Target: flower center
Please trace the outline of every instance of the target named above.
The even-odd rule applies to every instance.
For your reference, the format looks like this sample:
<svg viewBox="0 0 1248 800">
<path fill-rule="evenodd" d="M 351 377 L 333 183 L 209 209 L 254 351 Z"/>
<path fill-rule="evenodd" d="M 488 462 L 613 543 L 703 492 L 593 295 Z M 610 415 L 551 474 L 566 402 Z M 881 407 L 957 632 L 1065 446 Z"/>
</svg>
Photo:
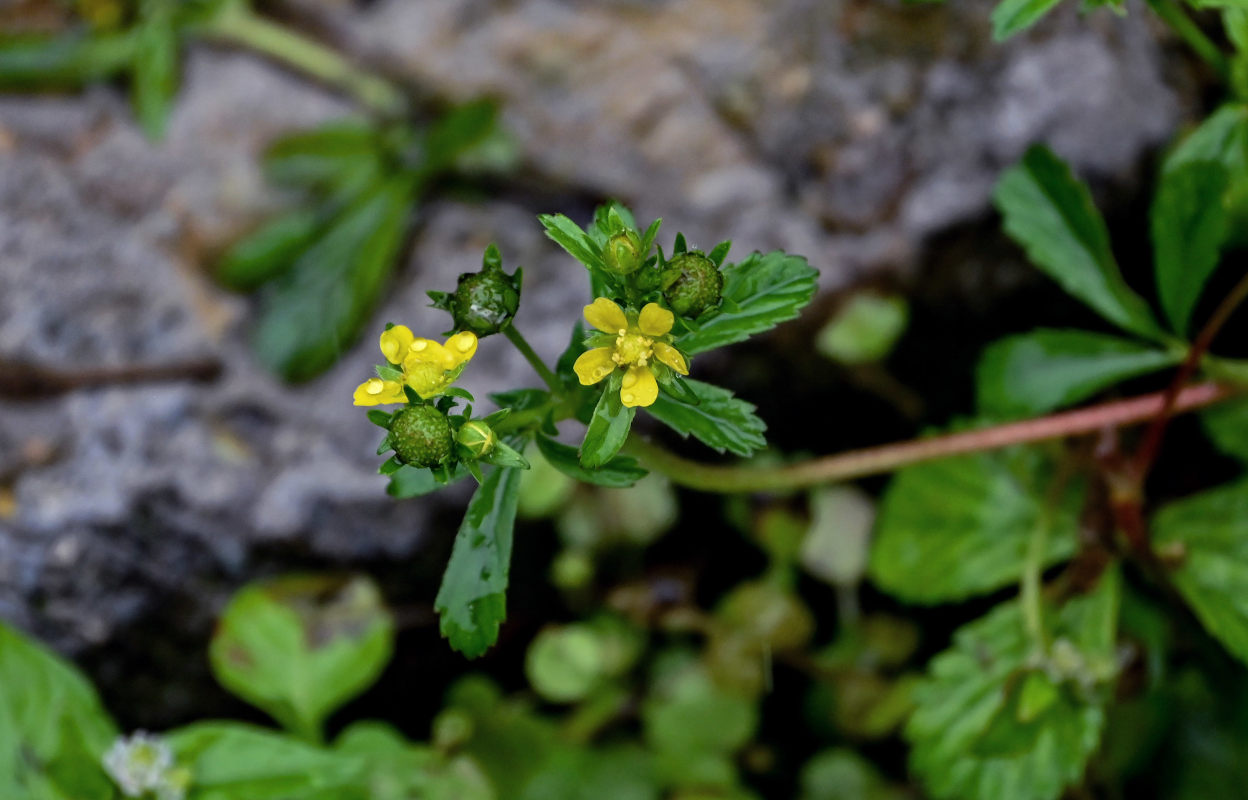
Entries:
<svg viewBox="0 0 1248 800">
<path fill-rule="evenodd" d="M 625 330 L 620 330 L 613 349 L 612 361 L 621 366 L 646 366 L 653 355 L 653 340 L 637 333 L 631 333 Z"/>
</svg>

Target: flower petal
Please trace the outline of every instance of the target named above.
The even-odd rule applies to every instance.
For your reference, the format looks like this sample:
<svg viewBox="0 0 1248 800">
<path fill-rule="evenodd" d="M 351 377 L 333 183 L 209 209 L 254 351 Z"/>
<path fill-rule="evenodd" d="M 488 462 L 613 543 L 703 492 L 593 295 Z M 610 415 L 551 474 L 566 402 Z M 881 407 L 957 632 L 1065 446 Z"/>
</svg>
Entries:
<svg viewBox="0 0 1248 800">
<path fill-rule="evenodd" d="M 453 366 L 457 366 L 470 360 L 475 354 L 478 344 L 478 337 L 472 331 L 463 331 L 451 337 L 446 341 L 445 348 L 451 355 L 454 361 Z"/>
<path fill-rule="evenodd" d="M 647 367 L 633 366 L 625 374 L 622 382 L 620 395 L 623 405 L 627 407 L 650 406 L 657 399 L 658 391 L 657 379 Z"/>
<path fill-rule="evenodd" d="M 682 354 L 675 348 L 663 342 L 654 342 L 653 347 L 654 355 L 658 360 L 678 373 L 682 375 L 688 375 L 688 368 L 686 360 Z"/>
<path fill-rule="evenodd" d="M 377 378 L 372 378 L 359 385 L 354 393 L 354 405 L 361 406 L 366 406 L 401 403 L 406 403 L 406 398 L 402 384 L 396 381 L 387 381 Z"/>
<path fill-rule="evenodd" d="M 623 310 L 614 302 L 607 298 L 599 297 L 591 304 L 584 307 L 584 317 L 594 327 L 606 333 L 616 334 L 628 328 L 628 322 Z"/>
<path fill-rule="evenodd" d="M 409 347 L 415 338 L 410 329 L 402 325 L 395 325 L 380 334 L 380 349 L 387 361 L 396 364 L 401 364 L 408 351 Z"/>
<path fill-rule="evenodd" d="M 574 363 L 573 368 L 581 384 L 586 386 L 595 384 L 610 375 L 617 365 L 611 358 L 612 352 L 611 348 L 601 347 L 585 351 Z"/>
<path fill-rule="evenodd" d="M 666 334 L 672 329 L 674 322 L 674 314 L 655 303 L 648 303 L 640 312 L 638 323 L 639 331 L 648 336 L 661 336 Z"/>
<path fill-rule="evenodd" d="M 405 363 L 404 374 L 404 382 L 410 387 L 421 397 L 426 399 L 439 395 L 452 381 L 455 373 L 444 369 L 438 363 L 423 361 L 415 361 L 410 359 Z"/>
<path fill-rule="evenodd" d="M 411 343 L 402 363 L 405 371 L 412 368 L 413 364 L 424 363 L 435 364 L 444 369 L 450 369 L 456 364 L 456 357 L 445 346 L 435 341 L 423 338 L 415 338 Z"/>
</svg>

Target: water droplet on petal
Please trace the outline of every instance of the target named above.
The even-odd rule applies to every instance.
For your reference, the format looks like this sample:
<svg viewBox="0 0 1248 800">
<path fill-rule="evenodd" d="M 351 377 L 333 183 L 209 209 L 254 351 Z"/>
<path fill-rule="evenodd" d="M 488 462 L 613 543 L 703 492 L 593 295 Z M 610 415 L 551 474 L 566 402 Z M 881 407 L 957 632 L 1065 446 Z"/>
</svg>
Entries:
<svg viewBox="0 0 1248 800">
<path fill-rule="evenodd" d="M 384 387 L 382 380 L 375 378 L 368 380 L 366 388 L 366 392 L 371 395 L 378 395 L 383 391 Z"/>
<path fill-rule="evenodd" d="M 621 394 L 621 398 L 624 403 L 632 403 L 635 399 L 635 395 L 630 392 L 625 392 Z"/>
<path fill-rule="evenodd" d="M 420 352 L 424 350 L 428 347 L 428 342 L 424 340 L 418 340 L 413 342 L 410 346 L 410 350 L 413 352 Z"/>
</svg>

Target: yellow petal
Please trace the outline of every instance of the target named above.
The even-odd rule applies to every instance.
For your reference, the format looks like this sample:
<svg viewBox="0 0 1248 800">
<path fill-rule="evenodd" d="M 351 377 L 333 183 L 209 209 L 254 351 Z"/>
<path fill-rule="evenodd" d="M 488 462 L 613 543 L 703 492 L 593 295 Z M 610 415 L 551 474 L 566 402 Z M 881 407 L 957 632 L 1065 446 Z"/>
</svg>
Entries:
<svg viewBox="0 0 1248 800">
<path fill-rule="evenodd" d="M 581 384 L 586 386 L 595 384 L 610 375 L 617 365 L 611 358 L 612 348 L 601 347 L 587 351 L 577 358 L 573 368 Z"/>
<path fill-rule="evenodd" d="M 448 339 L 445 345 L 446 351 L 450 353 L 454 362 L 452 366 L 457 366 L 470 360 L 477 350 L 478 340 L 477 336 L 471 331 L 465 331 L 454 335 Z"/>
<path fill-rule="evenodd" d="M 380 348 L 385 358 L 391 363 L 400 364 L 406 355 L 409 347 L 415 338 L 410 329 L 402 325 L 396 325 L 381 333 L 380 338 Z"/>
<path fill-rule="evenodd" d="M 653 345 L 654 356 L 661 362 L 680 374 L 683 375 L 688 375 L 688 367 L 684 356 L 675 348 L 663 342 L 655 342 Z"/>
<path fill-rule="evenodd" d="M 431 362 L 408 360 L 404 366 L 404 382 L 414 390 L 420 396 L 427 399 L 439 394 L 450 384 L 453 373 L 443 369 L 441 365 Z"/>
<path fill-rule="evenodd" d="M 659 336 L 667 334 L 672 328 L 674 323 L 674 316 L 672 312 L 663 308 L 655 303 L 649 303 L 641 310 L 638 322 L 639 330 L 647 336 Z"/>
<path fill-rule="evenodd" d="M 447 348 L 435 341 L 423 338 L 415 338 L 410 345 L 402 363 L 405 371 L 409 369 L 411 365 L 422 363 L 436 364 L 444 369 L 449 369 L 456 365 L 456 358 Z"/>
<path fill-rule="evenodd" d="M 372 378 L 359 385 L 354 393 L 354 405 L 361 406 L 367 406 L 407 402 L 403 389 L 402 384 L 396 381 L 384 381 L 378 378 Z"/>
<path fill-rule="evenodd" d="M 607 333 L 616 334 L 628 328 L 627 319 L 622 309 L 610 299 L 599 297 L 591 304 L 584 307 L 584 317 L 591 325 L 599 330 Z"/>
<path fill-rule="evenodd" d="M 658 384 L 652 372 L 646 367 L 634 366 L 626 372 L 622 382 L 620 395 L 623 405 L 627 407 L 648 406 L 654 403 L 658 394 Z"/>
</svg>

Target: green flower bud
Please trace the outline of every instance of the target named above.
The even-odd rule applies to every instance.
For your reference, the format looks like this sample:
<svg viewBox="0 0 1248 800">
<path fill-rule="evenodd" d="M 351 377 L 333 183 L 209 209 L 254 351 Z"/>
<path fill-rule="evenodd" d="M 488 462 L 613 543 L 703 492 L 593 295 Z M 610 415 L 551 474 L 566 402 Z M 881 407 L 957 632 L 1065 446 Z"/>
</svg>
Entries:
<svg viewBox="0 0 1248 800">
<path fill-rule="evenodd" d="M 647 254 L 642 252 L 642 241 L 636 232 L 630 229 L 620 231 L 609 238 L 603 253 L 604 262 L 608 271 L 618 275 L 628 275 L 634 272 L 642 266 Z"/>
<path fill-rule="evenodd" d="M 452 317 L 455 331 L 471 331 L 479 337 L 484 337 L 501 331 L 508 325 L 518 309 L 520 293 L 520 270 L 509 276 L 503 271 L 499 251 L 495 245 L 490 245 L 485 254 L 480 272 L 460 274 L 455 293 L 429 292 L 434 307 L 448 311 Z"/>
<path fill-rule="evenodd" d="M 466 448 L 474 459 L 480 459 L 493 451 L 498 441 L 497 436 L 489 425 L 479 419 L 465 423 L 456 434 L 456 441 L 461 445 Z"/>
<path fill-rule="evenodd" d="M 677 256 L 670 261 L 664 271 L 664 294 L 669 307 L 677 314 L 688 317 L 695 317 L 719 303 L 723 286 L 723 275 L 712 261 L 700 252 L 690 251 Z"/>
<path fill-rule="evenodd" d="M 450 424 L 445 414 L 431 406 L 418 405 L 405 408 L 395 414 L 389 427 L 391 444 L 399 461 L 412 466 L 434 467 L 447 462 L 453 454 L 454 439 Z"/>
</svg>

